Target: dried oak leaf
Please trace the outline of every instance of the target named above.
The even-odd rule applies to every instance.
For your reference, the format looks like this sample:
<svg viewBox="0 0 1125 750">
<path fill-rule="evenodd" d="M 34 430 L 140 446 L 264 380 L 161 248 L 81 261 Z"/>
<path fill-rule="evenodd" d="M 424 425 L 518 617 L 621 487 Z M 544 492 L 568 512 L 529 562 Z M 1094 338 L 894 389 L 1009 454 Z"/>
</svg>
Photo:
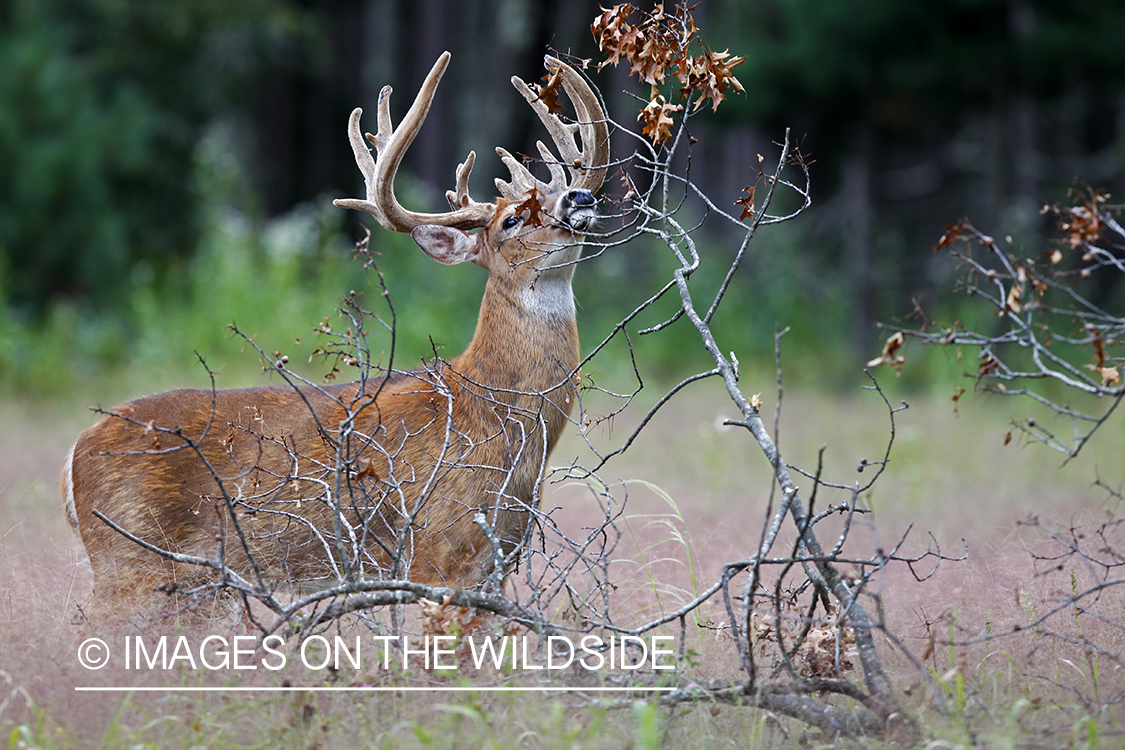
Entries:
<svg viewBox="0 0 1125 750">
<path fill-rule="evenodd" d="M 671 128 L 674 123 L 671 113 L 682 111 L 683 107 L 679 105 L 673 105 L 666 102 L 663 96 L 658 95 L 642 110 L 637 119 L 645 123 L 642 129 L 642 134 L 648 136 L 656 146 L 671 140 Z"/>
<path fill-rule="evenodd" d="M 904 356 L 896 356 L 896 352 L 904 344 L 905 340 L 904 334 L 900 330 L 889 337 L 884 344 L 881 356 L 866 363 L 868 367 L 873 367 L 885 364 L 895 365 L 901 368 L 905 361 Z"/>
<path fill-rule="evenodd" d="M 546 222 L 546 215 L 539 197 L 539 191 L 531 188 L 526 199 L 515 208 L 519 214 L 527 213 L 528 217 L 524 226 L 535 227 L 544 226 Z"/>
<path fill-rule="evenodd" d="M 641 45 L 635 49 L 634 55 L 630 58 L 633 64 L 630 70 L 630 75 L 635 75 L 642 81 L 655 87 L 665 81 L 665 69 L 670 66 L 675 58 L 675 53 L 661 37 L 651 35 L 640 37 Z"/>
<path fill-rule="evenodd" d="M 966 228 L 964 224 L 957 224 L 953 225 L 947 225 L 946 230 L 939 239 L 938 243 L 934 246 L 933 251 L 936 252 L 942 248 L 953 248 L 956 244 L 960 235 Z"/>
<path fill-rule="evenodd" d="M 419 603 L 423 621 L 422 628 L 424 635 L 449 635 L 458 636 L 472 633 L 480 629 L 484 622 L 484 618 L 474 613 L 470 607 L 451 605 L 452 596 L 446 596 L 441 603 L 436 602 L 426 599 L 420 599 Z"/>
<path fill-rule="evenodd" d="M 686 88 L 680 94 L 685 95 L 688 90 L 700 93 L 700 99 L 696 101 L 695 109 L 699 109 L 707 99 L 711 99 L 713 112 L 724 99 L 727 90 L 732 88 L 739 92 L 743 92 L 744 88 L 732 72 L 733 68 L 744 62 L 746 58 L 741 56 L 731 57 L 728 49 L 721 52 L 711 52 L 692 59 L 686 70 L 686 78 L 681 74 L 681 80 Z"/>
<path fill-rule="evenodd" d="M 1116 386 L 1120 386 L 1122 382 L 1122 378 L 1119 370 L 1117 366 L 1109 367 L 1103 366 L 1095 369 L 1101 375 L 1102 381 L 1102 387 Z"/>
<path fill-rule="evenodd" d="M 1077 249 L 1097 241 L 1105 227 L 1098 207 L 1108 199 L 1109 195 L 1099 190 L 1092 194 L 1090 201 L 1085 205 L 1062 209 L 1056 208 L 1056 212 L 1060 215 L 1058 226 L 1066 235 L 1067 242 L 1072 249 Z M 1062 218 L 1064 214 L 1070 218 Z"/>
<path fill-rule="evenodd" d="M 1019 316 L 1022 309 L 1021 305 L 1022 289 L 1020 285 L 1016 284 L 1012 284 L 1009 290 L 1006 300 L 1005 310 Z"/>
<path fill-rule="evenodd" d="M 380 477 L 376 470 L 372 466 L 372 459 L 369 457 L 362 457 L 358 459 L 358 471 L 356 475 L 357 480 L 367 477 L 370 477 L 373 481 L 378 482 Z"/>
<path fill-rule="evenodd" d="M 543 85 L 537 86 L 538 99 L 544 102 L 550 114 L 563 110 L 559 102 L 559 89 L 561 81 L 561 69 L 552 74 L 544 75 L 543 80 L 547 82 Z"/>
<path fill-rule="evenodd" d="M 1099 335 L 1095 335 L 1092 340 L 1091 344 L 1094 350 L 1094 365 L 1096 369 L 1102 367 L 1105 363 L 1107 355 L 1105 349 L 1105 344 L 1103 338 Z M 1088 326 L 1088 330 L 1092 329 L 1092 326 Z"/>
<path fill-rule="evenodd" d="M 599 70 L 608 65 L 615 65 L 623 59 L 630 61 L 635 57 L 637 42 L 641 36 L 640 31 L 625 20 L 634 10 L 629 4 L 621 4 L 606 10 L 594 20 L 591 30 L 598 42 L 599 50 L 607 54 L 607 59 L 598 65 Z"/>
<path fill-rule="evenodd" d="M 755 186 L 747 186 L 742 191 L 747 194 L 733 203 L 737 205 L 744 207 L 738 219 L 742 221 L 748 219 L 753 220 L 756 214 L 754 209 L 755 191 Z"/>
</svg>

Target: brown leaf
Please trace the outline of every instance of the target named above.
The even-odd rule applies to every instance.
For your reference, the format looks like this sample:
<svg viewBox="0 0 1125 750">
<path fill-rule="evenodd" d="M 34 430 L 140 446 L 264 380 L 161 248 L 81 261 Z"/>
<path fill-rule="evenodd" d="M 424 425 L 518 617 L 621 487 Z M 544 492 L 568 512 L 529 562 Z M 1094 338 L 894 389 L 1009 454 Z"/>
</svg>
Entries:
<svg viewBox="0 0 1125 750">
<path fill-rule="evenodd" d="M 607 54 L 607 59 L 598 65 L 599 69 L 608 65 L 615 65 L 623 59 L 630 60 L 635 56 L 636 43 L 641 33 L 626 20 L 634 10 L 629 4 L 620 4 L 606 10 L 594 20 L 591 30 L 597 41 L 599 49 Z"/>
<path fill-rule="evenodd" d="M 424 635 L 447 635 L 460 636 L 470 634 L 480 629 L 484 623 L 484 617 L 480 615 L 475 615 L 470 607 L 451 605 L 452 596 L 448 595 L 439 603 L 423 598 L 419 602 L 423 623 L 422 629 Z"/>
<path fill-rule="evenodd" d="M 739 217 L 740 222 L 748 219 L 753 220 L 755 216 L 754 204 L 755 194 L 755 186 L 747 186 L 742 190 L 747 194 L 734 202 L 734 205 L 741 205 L 743 209 Z"/>
<path fill-rule="evenodd" d="M 1101 375 L 1102 381 L 1102 387 L 1108 387 L 1112 385 L 1120 386 L 1122 382 L 1122 378 L 1117 366 L 1108 367 L 1103 366 L 1095 369 Z"/>
<path fill-rule="evenodd" d="M 1068 219 L 1060 219 L 1059 227 L 1067 236 L 1067 242 L 1072 249 L 1082 248 L 1087 243 L 1095 243 L 1102 232 L 1103 226 L 1101 218 L 1093 205 L 1090 206 L 1078 206 L 1067 210 Z"/>
<path fill-rule="evenodd" d="M 1101 368 L 1105 364 L 1106 358 L 1105 343 L 1100 335 L 1095 335 L 1091 343 L 1095 353 L 1094 356 L 1094 365 L 1095 369 Z"/>
<path fill-rule="evenodd" d="M 233 445 L 236 435 L 235 426 L 231 425 L 227 436 L 221 440 L 222 447 L 226 453 L 233 455 Z"/>
<path fill-rule="evenodd" d="M 372 467 L 372 461 L 370 457 L 362 457 L 357 460 L 359 470 L 356 475 L 357 480 L 366 477 L 371 477 L 374 481 L 378 482 L 380 478 L 377 472 Z"/>
<path fill-rule="evenodd" d="M 642 81 L 655 87 L 665 81 L 665 70 L 674 60 L 673 52 L 660 37 L 654 36 L 640 37 L 641 45 L 635 51 L 632 58 L 633 64 L 630 70 L 630 75 L 635 75 Z"/>
<path fill-rule="evenodd" d="M 622 170 L 620 180 L 625 192 L 623 196 L 623 200 L 629 200 L 637 196 L 631 179 L 628 173 Z"/>
<path fill-rule="evenodd" d="M 641 134 L 647 135 L 656 146 L 671 140 L 671 128 L 674 123 L 671 113 L 682 111 L 683 107 L 679 105 L 674 105 L 667 103 L 662 95 L 657 95 L 641 112 L 637 119 L 645 122 Z"/>
<path fill-rule="evenodd" d="M 868 367 L 873 367 L 885 364 L 895 365 L 901 368 L 905 361 L 904 356 L 896 356 L 896 352 L 904 344 L 905 340 L 904 334 L 900 330 L 889 337 L 884 344 L 881 356 L 866 363 Z"/>
<path fill-rule="evenodd" d="M 524 226 L 535 227 L 544 226 L 546 222 L 546 215 L 539 197 L 539 191 L 533 188 L 528 193 L 528 197 L 515 208 L 521 214 L 525 213 L 529 214 Z"/>
<path fill-rule="evenodd" d="M 947 225 L 946 230 L 941 237 L 933 249 L 934 253 L 943 248 L 952 248 L 958 241 L 960 233 L 965 230 L 964 224 L 957 224 L 955 225 Z"/>
<path fill-rule="evenodd" d="M 1017 284 L 1012 284 L 1007 295 L 1005 310 L 1017 315 L 1021 313 L 1021 301 L 1022 293 L 1021 286 Z"/>
<path fill-rule="evenodd" d="M 537 87 L 538 95 L 538 99 L 544 102 L 550 114 L 563 110 L 558 100 L 559 100 L 559 90 L 561 82 L 561 69 L 552 74 L 545 75 L 543 79 L 546 83 Z"/>
<path fill-rule="evenodd" d="M 728 49 L 721 52 L 712 52 L 693 58 L 686 68 L 686 79 L 681 75 L 681 81 L 685 87 L 685 91 L 694 91 L 700 94 L 700 98 L 696 101 L 695 109 L 699 109 L 707 99 L 711 99 L 713 112 L 724 99 L 727 90 L 732 88 L 736 91 L 743 92 L 744 88 L 732 72 L 733 68 L 745 61 L 746 57 L 731 57 Z"/>
</svg>

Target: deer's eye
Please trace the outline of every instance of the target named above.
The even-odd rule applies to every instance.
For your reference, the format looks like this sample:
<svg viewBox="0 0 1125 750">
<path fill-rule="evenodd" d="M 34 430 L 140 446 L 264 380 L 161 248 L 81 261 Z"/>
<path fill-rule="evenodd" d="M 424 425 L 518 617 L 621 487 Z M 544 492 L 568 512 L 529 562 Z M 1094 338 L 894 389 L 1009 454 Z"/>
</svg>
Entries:
<svg viewBox="0 0 1125 750">
<path fill-rule="evenodd" d="M 521 219 L 517 216 L 512 216 L 502 221 L 502 228 L 506 230 L 514 228 L 519 225 Z"/>
</svg>

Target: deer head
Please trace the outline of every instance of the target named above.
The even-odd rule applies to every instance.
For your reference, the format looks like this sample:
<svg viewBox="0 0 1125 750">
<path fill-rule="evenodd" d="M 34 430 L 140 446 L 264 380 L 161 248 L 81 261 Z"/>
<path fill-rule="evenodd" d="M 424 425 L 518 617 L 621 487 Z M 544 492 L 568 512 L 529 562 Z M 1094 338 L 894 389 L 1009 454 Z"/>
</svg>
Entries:
<svg viewBox="0 0 1125 750">
<path fill-rule="evenodd" d="M 362 137 L 360 126 L 361 109 L 354 109 L 349 122 L 349 138 L 366 186 L 367 199 L 336 199 L 335 205 L 369 212 L 389 231 L 408 232 L 431 258 L 447 264 L 474 261 L 494 274 L 502 268 L 526 281 L 553 271 L 559 276 L 568 276 L 577 257 L 575 237 L 592 226 L 596 218 L 594 194 L 603 183 L 609 156 L 608 126 L 598 98 L 576 71 L 552 56 L 544 59 L 553 86 L 561 84 L 575 106 L 577 121 L 565 124 L 539 95 L 517 76 L 512 78 L 513 85 L 531 105 L 547 129 L 560 155 L 557 159 L 542 141 L 536 145 L 551 177 L 547 183 L 539 180 L 503 147 L 495 149 L 511 173 L 511 181 L 496 180 L 499 197 L 493 202 L 478 202 L 468 194 L 468 181 L 477 156 L 472 150 L 456 170 L 456 188 L 446 193 L 452 210 L 434 214 L 413 212 L 402 207 L 394 194 L 394 178 L 403 157 L 423 123 L 451 55 L 445 51 L 434 64 L 411 107 L 397 128 L 392 126 L 390 112 L 391 86 L 381 90 L 378 107 L 378 133 Z M 366 142 L 374 145 L 378 158 L 373 158 Z"/>
</svg>

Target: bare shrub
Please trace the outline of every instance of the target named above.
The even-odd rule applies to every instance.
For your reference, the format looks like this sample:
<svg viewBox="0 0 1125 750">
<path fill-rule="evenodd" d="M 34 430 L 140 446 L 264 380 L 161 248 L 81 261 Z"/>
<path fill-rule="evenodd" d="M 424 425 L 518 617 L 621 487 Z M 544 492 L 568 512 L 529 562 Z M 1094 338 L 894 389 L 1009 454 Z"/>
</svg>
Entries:
<svg viewBox="0 0 1125 750">
<path fill-rule="evenodd" d="M 1041 214 L 1054 220 L 1057 236 L 1044 253 L 1029 257 L 1011 237 L 998 239 L 965 221 L 948 227 L 933 251 L 947 253 L 957 270 L 954 290 L 968 297 L 957 309 L 958 320 L 940 321 L 915 303 L 911 326 L 881 324 L 890 331 L 880 356 L 869 365 L 910 366 L 909 342 L 950 350 L 952 361 L 969 364 L 963 373 L 974 393 L 1020 399 L 1028 416 L 1012 420 L 1004 441 L 1041 444 L 1063 455 L 1063 465 L 1075 458 L 1114 418 L 1125 395 L 1121 372 L 1125 325 L 1122 291 L 1125 287 L 1125 231 L 1116 218 L 1125 206 L 1111 204 L 1105 192 L 1084 187 L 1072 189 L 1070 204 L 1044 205 Z M 1048 742 L 1079 735 L 1092 746 L 1125 697 L 1123 634 L 1125 627 L 1120 605 L 1121 567 L 1125 552 L 1118 515 L 1123 498 L 1118 477 L 1106 478 L 1098 474 L 1092 484 L 1104 494 L 1105 520 L 1087 517 L 1066 522 L 1030 516 L 1020 522 L 1019 535 L 1028 551 L 1026 585 L 1019 588 L 1014 609 L 998 607 L 982 622 L 948 613 L 927 625 L 931 644 L 958 649 L 980 648 L 1016 653 L 1028 697 L 1011 705 L 1012 721 L 1022 730 L 1026 713 L 1044 702 L 1044 694 L 1061 693 L 1071 727 L 1055 725 L 1035 729 Z M 966 718 L 994 723 L 999 707 L 985 697 L 985 674 L 958 674 L 956 680 L 968 680 Z M 962 404 L 968 388 L 958 387 L 951 399 Z"/>
<path fill-rule="evenodd" d="M 920 322 L 912 327 L 880 324 L 893 332 L 887 339 L 882 354 L 871 365 L 887 364 L 901 368 L 906 361 L 899 349 L 908 340 L 955 350 L 957 362 L 962 361 L 963 350 L 975 351 L 972 368 L 963 374 L 975 390 L 990 394 L 1028 399 L 1059 418 L 1051 421 L 1031 417 L 1011 422 L 1016 433 L 1062 453 L 1068 460 L 1074 457 L 1116 411 L 1125 395 L 1121 370 L 1125 331 L 1120 294 L 1125 277 L 1125 232 L 1114 216 L 1124 207 L 1111 205 L 1103 191 L 1077 190 L 1075 205 L 1043 206 L 1042 214 L 1054 216 L 1061 237 L 1040 257 L 1026 257 L 1009 237 L 999 240 L 966 222 L 949 226 L 933 250 L 947 252 L 959 272 L 954 288 L 977 302 L 963 311 L 972 318 L 944 322 L 933 319 L 917 305 L 912 315 Z M 958 400 L 965 389 L 958 389 L 953 400 Z"/>
</svg>

